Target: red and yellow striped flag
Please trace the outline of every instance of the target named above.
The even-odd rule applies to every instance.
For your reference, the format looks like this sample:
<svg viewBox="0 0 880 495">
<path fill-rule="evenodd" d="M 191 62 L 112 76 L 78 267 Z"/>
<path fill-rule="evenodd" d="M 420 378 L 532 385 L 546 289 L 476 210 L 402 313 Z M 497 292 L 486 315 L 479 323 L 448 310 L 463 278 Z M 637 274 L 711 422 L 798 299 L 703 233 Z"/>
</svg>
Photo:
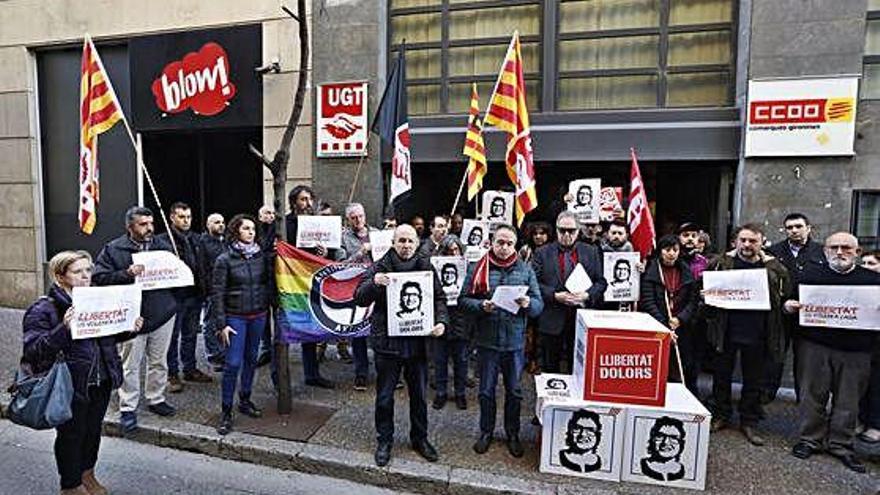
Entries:
<svg viewBox="0 0 880 495">
<path fill-rule="evenodd" d="M 479 101 L 476 83 L 473 83 L 470 109 L 463 154 L 469 157 L 467 172 L 467 192 L 468 201 L 471 201 L 478 193 L 482 187 L 483 179 L 487 172 L 487 162 L 485 152 L 484 141 L 482 135 L 482 122 L 479 115 Z"/>
<path fill-rule="evenodd" d="M 91 235 L 96 223 L 96 211 L 99 198 L 99 179 L 97 153 L 98 135 L 106 131 L 123 118 L 120 105 L 98 54 L 90 37 L 85 36 L 81 66 L 81 89 L 80 93 L 81 123 L 79 171 L 80 196 L 79 201 L 79 220 L 81 232 Z"/>
<path fill-rule="evenodd" d="M 515 32 L 507 52 L 484 122 L 500 129 L 508 134 L 506 161 L 507 174 L 515 187 L 516 200 L 515 205 L 517 226 L 522 224 L 525 214 L 537 207 L 537 198 L 535 186 L 535 174 L 530 134 L 530 129 L 526 99 L 526 89 L 523 76 L 523 65 L 518 32 Z"/>
</svg>

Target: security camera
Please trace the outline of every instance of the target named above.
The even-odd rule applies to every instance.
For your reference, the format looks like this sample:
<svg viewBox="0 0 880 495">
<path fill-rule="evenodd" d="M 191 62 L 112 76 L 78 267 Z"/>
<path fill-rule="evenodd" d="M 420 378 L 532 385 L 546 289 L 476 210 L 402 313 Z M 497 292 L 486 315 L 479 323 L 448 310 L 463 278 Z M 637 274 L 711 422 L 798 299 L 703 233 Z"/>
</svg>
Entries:
<svg viewBox="0 0 880 495">
<path fill-rule="evenodd" d="M 278 60 L 274 60 L 268 64 L 261 66 L 255 68 L 254 70 L 256 74 L 264 75 L 271 72 L 274 73 L 280 73 L 281 69 L 280 64 Z"/>
</svg>

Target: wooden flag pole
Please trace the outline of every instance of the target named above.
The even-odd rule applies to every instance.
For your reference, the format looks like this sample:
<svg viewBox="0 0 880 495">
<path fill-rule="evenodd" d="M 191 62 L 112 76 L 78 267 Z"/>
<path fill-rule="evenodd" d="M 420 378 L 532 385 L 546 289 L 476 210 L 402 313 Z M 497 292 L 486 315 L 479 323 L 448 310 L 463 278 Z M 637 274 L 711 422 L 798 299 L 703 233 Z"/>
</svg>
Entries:
<svg viewBox="0 0 880 495">
<path fill-rule="evenodd" d="M 657 259 L 659 273 L 661 281 L 664 287 L 664 298 L 668 317 L 670 321 L 673 317 L 671 309 L 669 294 L 666 288 L 664 276 L 663 277 L 662 262 L 659 255 Z M 675 330 L 672 330 L 672 338 L 674 349 L 675 349 L 676 359 L 680 375 L 681 383 L 685 384 L 685 378 L 681 356 L 680 349 L 677 342 L 677 335 L 675 334 Z"/>
<path fill-rule="evenodd" d="M 468 168 L 467 167 L 460 183 L 456 197 L 451 209 L 450 218 L 454 215 L 458 204 L 467 179 Z M 468 166 L 469 168 L 469 163 Z"/>
<path fill-rule="evenodd" d="M 368 154 L 369 150 L 369 138 L 368 136 L 366 147 L 364 151 L 359 160 L 358 164 L 351 188 L 349 194 L 348 199 L 348 203 L 351 203 L 353 200 L 355 190 L 358 183 L 359 177 L 361 172 L 362 166 Z"/>
</svg>

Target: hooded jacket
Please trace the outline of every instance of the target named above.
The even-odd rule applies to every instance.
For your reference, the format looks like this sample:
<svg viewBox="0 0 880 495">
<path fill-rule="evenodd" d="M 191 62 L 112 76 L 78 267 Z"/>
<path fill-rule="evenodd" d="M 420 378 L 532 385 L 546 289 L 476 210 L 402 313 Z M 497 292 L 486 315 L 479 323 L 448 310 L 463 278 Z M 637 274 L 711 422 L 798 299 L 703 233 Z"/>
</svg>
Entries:
<svg viewBox="0 0 880 495">
<path fill-rule="evenodd" d="M 666 300 L 666 288 L 660 273 L 660 260 L 654 259 L 649 263 L 641 280 L 639 309 L 643 312 L 647 313 L 665 326 L 669 326 L 669 313 Z M 697 284 L 687 263 L 679 257 L 675 265 L 681 274 L 680 302 L 684 303 L 677 316 L 682 326 L 687 326 L 696 315 L 697 303 Z"/>
</svg>

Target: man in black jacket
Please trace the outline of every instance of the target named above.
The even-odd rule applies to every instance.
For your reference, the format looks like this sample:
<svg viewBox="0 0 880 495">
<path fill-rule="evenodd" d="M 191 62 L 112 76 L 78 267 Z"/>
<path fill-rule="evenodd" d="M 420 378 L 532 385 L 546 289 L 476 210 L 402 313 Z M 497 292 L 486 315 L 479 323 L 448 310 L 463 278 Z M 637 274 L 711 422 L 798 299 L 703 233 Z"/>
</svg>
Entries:
<svg viewBox="0 0 880 495">
<path fill-rule="evenodd" d="M 170 289 L 144 291 L 142 295 L 141 312 L 144 321 L 141 331 L 132 339 L 119 344 L 123 369 L 123 382 L 119 390 L 120 421 L 123 432 L 128 433 L 137 429 L 136 411 L 140 394 L 140 364 L 146 354 L 147 364 L 144 394 L 150 411 L 161 416 L 171 416 L 177 411 L 165 401 L 165 394 L 168 375 L 167 354 L 175 319 L 176 303 Z M 153 236 L 153 214 L 148 208 L 134 206 L 126 212 L 127 233 L 106 244 L 97 257 L 92 281 L 95 286 L 126 285 L 135 283 L 135 277 L 143 273 L 145 266 L 132 264 L 132 254 L 136 252 L 161 250 L 172 251 L 171 246 Z"/>
<path fill-rule="evenodd" d="M 428 337 L 389 337 L 388 332 L 386 289 L 390 282 L 389 273 L 419 271 L 430 271 L 433 275 L 433 293 L 434 319 L 433 336 L 437 337 L 443 334 L 448 323 L 445 299 L 440 282 L 428 258 L 417 256 L 419 241 L 415 229 L 409 225 L 400 225 L 395 231 L 392 249 L 381 259 L 372 265 L 365 274 L 355 293 L 355 302 L 360 306 L 374 305 L 371 317 L 371 329 L 370 342 L 375 354 L 375 365 L 377 373 L 377 394 L 375 410 L 375 422 L 378 438 L 375 460 L 378 466 L 386 466 L 390 460 L 394 428 L 394 391 L 402 371 L 406 382 L 410 405 L 410 439 L 413 449 L 430 462 L 438 461 L 438 454 L 427 438 L 427 407 L 425 393 L 427 366 L 426 346 Z"/>
<path fill-rule="evenodd" d="M 204 302 L 204 314 L 208 316 L 211 312 L 210 292 L 212 271 L 216 260 L 226 249 L 225 230 L 225 224 L 224 217 L 218 213 L 213 213 L 207 216 L 205 227 L 205 232 L 198 237 L 199 253 L 199 272 L 200 286 Z M 221 344 L 217 336 L 217 331 L 209 318 L 205 318 L 202 324 L 202 331 L 204 339 L 207 359 L 214 367 L 214 371 L 222 371 L 225 355 L 225 349 Z"/>
<path fill-rule="evenodd" d="M 542 359 L 541 370 L 551 373 L 560 373 L 562 360 L 569 364 L 566 370 L 571 370 L 571 352 L 574 340 L 575 315 L 578 308 L 600 308 L 607 285 L 603 274 L 602 255 L 597 247 L 577 241 L 579 227 L 576 215 L 572 212 L 564 211 L 556 219 L 557 241 L 544 246 L 535 252 L 532 263 L 538 281 L 545 307 L 538 319 L 539 347 Z M 565 286 L 567 279 L 578 264 L 582 265 L 593 284 L 587 290 L 575 293 L 569 292 Z"/>
</svg>

